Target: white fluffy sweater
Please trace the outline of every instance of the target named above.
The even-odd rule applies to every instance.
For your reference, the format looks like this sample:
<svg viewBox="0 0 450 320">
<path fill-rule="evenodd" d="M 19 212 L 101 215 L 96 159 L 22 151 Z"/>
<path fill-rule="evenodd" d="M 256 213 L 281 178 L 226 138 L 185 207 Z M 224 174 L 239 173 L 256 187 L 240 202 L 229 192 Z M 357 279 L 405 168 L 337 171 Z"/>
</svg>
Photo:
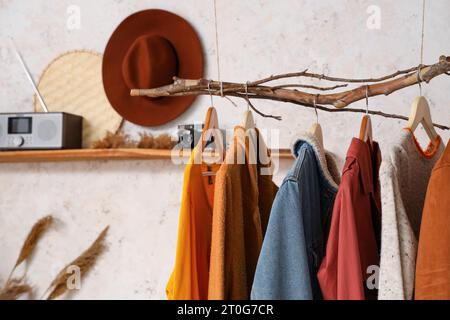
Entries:
<svg viewBox="0 0 450 320">
<path fill-rule="evenodd" d="M 422 213 L 428 182 L 434 165 L 441 155 L 445 146 L 439 137 L 438 142 L 439 146 L 434 150 L 428 149 L 422 153 L 414 136 L 409 130 L 404 129 L 398 141 L 390 147 L 385 155 L 380 170 L 380 176 L 382 203 L 382 229 L 379 289 L 379 300 L 397 300 L 412 299 L 414 290 L 415 265 L 419 233 Z"/>
</svg>

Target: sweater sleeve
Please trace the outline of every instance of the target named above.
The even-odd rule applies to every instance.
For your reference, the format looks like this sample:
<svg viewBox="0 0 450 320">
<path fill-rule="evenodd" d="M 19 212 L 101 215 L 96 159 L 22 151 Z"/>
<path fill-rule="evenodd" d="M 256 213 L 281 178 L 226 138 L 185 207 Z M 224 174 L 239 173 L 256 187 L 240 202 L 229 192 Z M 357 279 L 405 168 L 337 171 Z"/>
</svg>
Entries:
<svg viewBox="0 0 450 320">
<path fill-rule="evenodd" d="M 301 300 L 313 299 L 305 240 L 302 212 L 302 208 L 299 189 L 297 182 L 287 179 L 282 184 L 273 204 L 268 226 L 258 262 L 251 293 L 251 299 L 255 300 L 266 299 L 296 299 Z"/>
<path fill-rule="evenodd" d="M 402 253 L 399 234 L 401 226 L 404 222 L 398 220 L 403 216 L 399 213 L 405 211 L 400 194 L 399 184 L 397 178 L 397 173 L 392 163 L 388 160 L 381 166 L 380 175 L 382 202 L 382 225 L 381 248 L 379 279 L 379 290 L 378 294 L 380 300 L 401 300 L 405 299 L 402 271 L 402 264 L 401 257 Z"/>
</svg>

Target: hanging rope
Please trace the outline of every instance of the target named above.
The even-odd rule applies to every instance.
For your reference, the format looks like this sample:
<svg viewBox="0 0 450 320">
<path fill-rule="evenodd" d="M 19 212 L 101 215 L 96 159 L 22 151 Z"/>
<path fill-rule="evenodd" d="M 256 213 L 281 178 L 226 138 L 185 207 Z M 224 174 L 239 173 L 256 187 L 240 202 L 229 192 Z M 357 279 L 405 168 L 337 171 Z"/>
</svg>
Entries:
<svg viewBox="0 0 450 320">
<path fill-rule="evenodd" d="M 216 57 L 216 63 L 217 71 L 218 81 L 221 82 L 220 61 L 219 46 L 218 24 L 217 19 L 217 11 L 216 0 L 214 0 L 214 17 L 215 33 L 215 37 Z M 221 90 L 221 96 L 223 96 L 223 92 Z"/>
<path fill-rule="evenodd" d="M 422 23 L 421 34 L 421 38 L 420 57 L 420 64 L 423 65 L 424 53 L 424 44 L 425 26 L 425 12 L 426 4 L 425 6 L 426 0 L 422 0 Z"/>
<path fill-rule="evenodd" d="M 422 95 L 422 84 L 423 80 L 421 76 L 421 67 L 423 66 L 424 54 L 424 46 L 425 26 L 425 16 L 426 0 L 422 0 L 422 20 L 421 33 L 420 52 L 420 63 L 418 69 L 418 78 L 419 92 L 421 97 Z"/>
<path fill-rule="evenodd" d="M 216 0 L 214 0 L 214 17 L 215 35 L 216 63 L 218 80 L 220 84 L 220 95 L 221 97 L 226 99 L 236 107 L 237 107 L 237 104 L 232 100 L 228 97 L 224 95 L 223 87 L 223 83 L 221 80 L 220 59 L 220 52 L 218 27 L 217 16 L 217 5 Z"/>
</svg>

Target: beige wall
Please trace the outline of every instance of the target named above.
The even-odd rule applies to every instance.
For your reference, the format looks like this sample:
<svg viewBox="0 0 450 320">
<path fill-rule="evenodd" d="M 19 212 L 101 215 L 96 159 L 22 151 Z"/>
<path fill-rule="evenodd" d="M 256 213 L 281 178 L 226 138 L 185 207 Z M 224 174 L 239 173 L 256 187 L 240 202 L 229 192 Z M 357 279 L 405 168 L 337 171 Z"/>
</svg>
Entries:
<svg viewBox="0 0 450 320">
<path fill-rule="evenodd" d="M 110 224 L 109 250 L 99 262 L 93 273 L 83 280 L 82 287 L 72 298 L 164 298 L 164 290 L 174 259 L 183 168 L 168 161 L 99 161 L 93 162 L 46 164 L 0 164 L 0 283 L 7 277 L 26 234 L 33 223 L 41 216 L 52 213 L 63 222 L 42 241 L 29 272 L 29 279 L 41 292 L 61 267 L 87 247 L 105 225 Z M 317 1 L 218 0 L 222 80 L 247 81 L 269 75 L 308 68 L 312 71 L 345 77 L 364 77 L 378 76 L 419 64 L 420 22 L 420 0 L 382 1 L 345 1 L 325 0 Z M 202 39 L 206 56 L 206 78 L 216 78 L 213 14 L 213 2 L 205 0 L 91 1 L 40 1 L 2 0 L 0 7 L 0 111 L 32 111 L 32 92 L 21 70 L 7 46 L 6 35 L 14 36 L 36 79 L 53 58 L 67 50 L 86 49 L 102 52 L 110 35 L 118 23 L 131 13 L 145 8 L 163 8 L 181 15 L 193 24 Z M 425 63 L 435 63 L 440 54 L 450 54 L 449 18 L 450 2 L 445 0 L 427 1 L 427 19 L 425 41 Z M 307 129 L 315 118 L 314 111 L 293 105 L 271 102 L 257 102 L 259 108 L 283 116 L 283 122 L 257 118 L 259 128 L 280 129 L 280 147 L 287 147 L 298 131 Z M 319 118 L 324 130 L 325 145 L 342 159 L 351 138 L 359 131 L 360 115 L 346 114 L 333 115 L 320 112 Z M 450 78 L 442 76 L 423 88 L 431 104 L 433 119 L 450 126 Z M 408 115 L 411 102 L 418 93 L 418 87 L 413 87 L 388 96 L 369 99 L 371 108 Z M 178 123 L 202 122 L 209 101 L 209 97 L 200 97 L 188 112 L 170 124 L 149 131 L 173 131 Z M 374 135 L 382 146 L 394 139 L 404 123 L 400 121 L 374 117 Z M 246 103 L 239 101 L 238 109 L 225 100 L 214 99 L 223 128 L 231 128 L 239 122 Z M 81 30 L 67 30 L 67 7 L 76 4 L 81 10 Z M 367 29 L 367 8 L 371 5 L 379 6 L 381 13 L 381 28 L 376 30 Z M 284 160 L 276 177 L 277 183 L 281 181 L 290 163 Z M 124 130 L 133 135 L 143 129 L 127 123 Z M 450 136 L 448 132 L 440 132 L 446 142 Z M 365 108 L 363 101 L 354 106 Z"/>
</svg>

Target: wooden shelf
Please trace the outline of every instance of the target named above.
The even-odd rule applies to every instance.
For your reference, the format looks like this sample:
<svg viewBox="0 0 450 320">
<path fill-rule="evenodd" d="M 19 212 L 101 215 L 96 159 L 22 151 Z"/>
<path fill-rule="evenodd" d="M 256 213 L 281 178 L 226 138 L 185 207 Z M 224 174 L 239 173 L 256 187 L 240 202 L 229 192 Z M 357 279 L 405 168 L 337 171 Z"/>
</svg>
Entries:
<svg viewBox="0 0 450 320">
<path fill-rule="evenodd" d="M 76 161 L 114 160 L 156 160 L 171 159 L 171 150 L 147 149 L 76 149 L 72 150 L 44 150 L 22 151 L 0 151 L 0 163 L 14 163 L 37 162 L 53 162 Z M 277 157 L 281 159 L 293 159 L 290 150 L 286 149 L 281 149 L 279 150 L 272 150 L 272 157 Z M 190 157 L 190 152 L 183 152 L 182 157 Z"/>
</svg>

